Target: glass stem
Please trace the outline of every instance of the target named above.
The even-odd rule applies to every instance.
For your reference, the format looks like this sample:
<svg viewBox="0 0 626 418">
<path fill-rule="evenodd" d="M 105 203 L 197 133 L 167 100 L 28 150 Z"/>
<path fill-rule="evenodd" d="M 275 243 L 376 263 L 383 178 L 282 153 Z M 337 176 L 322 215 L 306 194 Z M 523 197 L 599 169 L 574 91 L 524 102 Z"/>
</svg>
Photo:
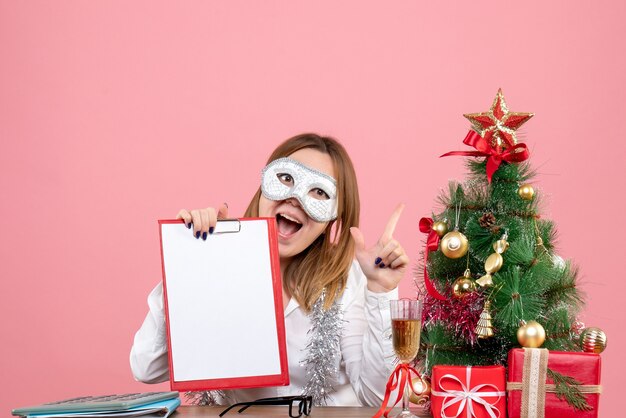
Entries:
<svg viewBox="0 0 626 418">
<path fill-rule="evenodd" d="M 410 386 L 410 382 L 407 382 L 407 385 L 405 386 L 403 395 L 402 400 L 402 411 L 409 411 L 409 398 L 410 394 L 409 391 Z"/>
</svg>

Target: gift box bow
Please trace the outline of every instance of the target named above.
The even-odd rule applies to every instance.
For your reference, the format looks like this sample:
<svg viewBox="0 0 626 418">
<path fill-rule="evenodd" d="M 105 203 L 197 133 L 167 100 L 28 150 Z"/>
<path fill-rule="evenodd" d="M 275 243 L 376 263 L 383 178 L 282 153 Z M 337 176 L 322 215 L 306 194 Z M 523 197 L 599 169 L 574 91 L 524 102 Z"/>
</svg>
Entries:
<svg viewBox="0 0 626 418">
<path fill-rule="evenodd" d="M 499 409 L 495 406 L 501 398 L 506 395 L 506 392 L 498 390 L 498 387 L 492 384 L 481 384 L 471 387 L 471 377 L 472 369 L 468 366 L 466 369 L 466 381 L 465 385 L 459 378 L 451 374 L 443 375 L 439 380 L 437 385 L 441 390 L 432 390 L 431 395 L 436 396 L 443 397 L 443 401 L 441 409 L 441 418 L 458 418 L 465 410 L 467 413 L 467 417 L 477 417 L 474 411 L 474 404 L 482 405 L 491 418 L 497 418 L 501 415 Z M 451 380 L 457 383 L 461 388 L 461 390 L 446 388 L 444 384 L 446 380 Z M 446 409 L 458 403 L 458 407 L 455 415 L 447 415 Z M 483 398 L 497 398 L 492 403 Z M 482 391 L 489 388 L 495 390 L 486 392 Z"/>
</svg>

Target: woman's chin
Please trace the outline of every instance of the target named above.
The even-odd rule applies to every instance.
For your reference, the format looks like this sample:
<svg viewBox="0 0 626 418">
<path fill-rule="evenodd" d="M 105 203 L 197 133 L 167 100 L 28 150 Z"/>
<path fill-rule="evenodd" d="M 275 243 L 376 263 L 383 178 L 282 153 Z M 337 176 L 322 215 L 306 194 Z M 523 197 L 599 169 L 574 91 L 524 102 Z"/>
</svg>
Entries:
<svg viewBox="0 0 626 418">
<path fill-rule="evenodd" d="M 279 235 L 278 244 L 279 255 L 281 259 L 288 259 L 293 257 L 297 255 L 303 251 L 310 243 L 301 242 L 302 240 L 298 233 L 297 233 L 292 236 L 287 238 Z"/>
<path fill-rule="evenodd" d="M 287 259 L 297 255 L 303 251 L 317 239 L 323 231 L 323 227 L 319 228 L 319 231 L 311 230 L 310 225 L 306 225 L 295 231 L 284 230 L 278 229 L 278 240 L 279 254 L 281 259 Z"/>
<path fill-rule="evenodd" d="M 291 242 L 282 240 L 279 237 L 278 247 L 279 257 L 282 259 L 288 259 L 292 257 L 298 253 L 294 247 Z"/>
</svg>

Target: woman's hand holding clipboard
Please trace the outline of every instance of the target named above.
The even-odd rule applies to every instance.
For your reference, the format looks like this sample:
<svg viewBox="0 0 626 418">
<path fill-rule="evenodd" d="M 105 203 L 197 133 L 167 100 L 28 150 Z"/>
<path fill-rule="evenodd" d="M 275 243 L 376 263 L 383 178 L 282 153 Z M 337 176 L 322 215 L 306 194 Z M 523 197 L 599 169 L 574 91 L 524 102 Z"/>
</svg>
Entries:
<svg viewBox="0 0 626 418">
<path fill-rule="evenodd" d="M 208 234 L 212 234 L 217 224 L 217 220 L 228 218 L 228 207 L 227 203 L 223 203 L 217 210 L 213 207 L 209 207 L 205 209 L 197 209 L 189 211 L 185 209 L 181 209 L 175 219 L 182 219 L 189 230 L 193 227 L 193 236 L 197 239 L 201 238 L 206 241 Z"/>
</svg>

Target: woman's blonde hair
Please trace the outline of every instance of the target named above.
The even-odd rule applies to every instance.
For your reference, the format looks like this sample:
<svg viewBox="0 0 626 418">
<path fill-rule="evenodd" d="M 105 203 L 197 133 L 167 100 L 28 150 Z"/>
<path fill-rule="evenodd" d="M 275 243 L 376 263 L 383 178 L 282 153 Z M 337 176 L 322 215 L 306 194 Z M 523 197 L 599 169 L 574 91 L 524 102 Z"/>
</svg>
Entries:
<svg viewBox="0 0 626 418">
<path fill-rule="evenodd" d="M 268 159 L 268 163 L 282 157 L 286 157 L 301 149 L 308 148 L 317 150 L 330 156 L 333 162 L 337 184 L 337 219 L 330 222 L 323 233 L 307 248 L 293 258 L 283 275 L 283 287 L 308 313 L 320 296 L 323 289 L 327 289 L 324 307 L 328 309 L 345 288 L 348 275 L 354 256 L 354 244 L 348 228 L 359 225 L 360 204 L 356 176 L 353 165 L 344 147 L 334 138 L 322 136 L 312 133 L 305 133 L 288 139 L 277 147 Z M 260 186 L 245 212 L 245 217 L 259 217 Z"/>
</svg>

